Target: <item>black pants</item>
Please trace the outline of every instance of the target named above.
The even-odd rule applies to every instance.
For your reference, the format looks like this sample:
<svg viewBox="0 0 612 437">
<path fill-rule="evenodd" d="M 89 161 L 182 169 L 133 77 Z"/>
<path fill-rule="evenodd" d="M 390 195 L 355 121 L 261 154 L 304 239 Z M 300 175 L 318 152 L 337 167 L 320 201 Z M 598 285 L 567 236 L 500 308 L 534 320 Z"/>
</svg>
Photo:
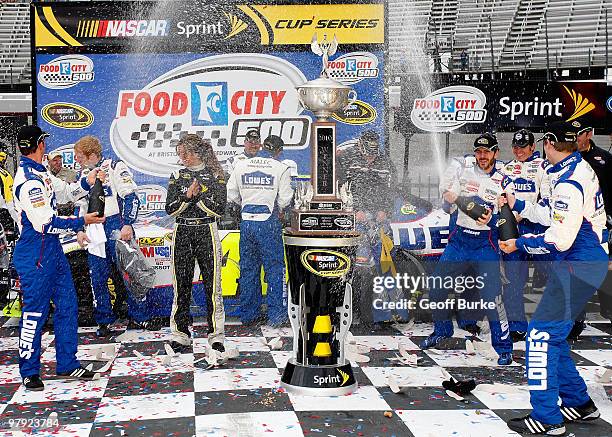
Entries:
<svg viewBox="0 0 612 437">
<path fill-rule="evenodd" d="M 174 234 L 172 251 L 174 296 L 170 324 L 174 340 L 183 344 L 191 344 L 189 326 L 192 321 L 190 310 L 192 298 L 193 279 L 196 259 L 200 270 L 206 297 L 208 329 L 208 339 L 210 344 L 224 341 L 224 322 L 225 318 L 221 286 L 221 246 L 218 235 L 217 224 L 215 222 L 208 224 L 194 225 L 176 224 Z"/>
</svg>

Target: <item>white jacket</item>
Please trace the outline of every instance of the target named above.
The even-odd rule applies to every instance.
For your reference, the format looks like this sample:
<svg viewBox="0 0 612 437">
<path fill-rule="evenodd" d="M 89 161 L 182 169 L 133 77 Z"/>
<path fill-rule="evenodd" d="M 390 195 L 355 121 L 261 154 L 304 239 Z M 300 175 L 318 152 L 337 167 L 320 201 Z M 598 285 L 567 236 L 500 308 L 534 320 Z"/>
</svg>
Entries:
<svg viewBox="0 0 612 437">
<path fill-rule="evenodd" d="M 494 169 L 489 173 L 485 173 L 478 165 L 476 158 L 472 155 L 466 155 L 462 157 L 457 157 L 452 159 L 450 164 L 442 176 L 439 188 L 442 195 L 447 190 L 461 196 L 471 197 L 478 203 L 491 209 L 495 215 L 498 211 L 497 199 L 505 191 L 513 192 L 512 182 L 501 173 L 501 163 L 496 162 Z M 459 209 L 457 219 L 457 225 L 466 228 L 478 231 L 491 230 L 490 226 L 481 224 Z"/>
<path fill-rule="evenodd" d="M 89 187 L 83 180 L 69 184 L 51 175 L 43 165 L 22 156 L 20 165 L 15 176 L 13 189 L 15 205 L 19 218 L 18 223 L 20 230 L 26 225 L 36 232 L 55 234 L 66 231 L 67 227 L 63 223 L 63 218 L 57 216 L 57 204 L 77 201 L 87 195 Z M 27 223 L 23 221 L 27 219 Z"/>
<path fill-rule="evenodd" d="M 513 208 L 524 218 L 550 226 L 544 233 L 538 235 L 528 234 L 518 239 L 516 244 L 519 249 L 532 254 L 552 254 L 558 258 L 581 259 L 589 259 L 589 251 L 599 250 L 604 239 L 604 232 L 606 225 L 606 217 L 603 200 L 597 177 L 588 163 L 576 152 L 548 169 L 552 188 L 549 205 L 518 200 Z"/>
<path fill-rule="evenodd" d="M 503 165 L 502 169 L 502 173 L 513 181 L 516 198 L 522 200 L 535 203 L 540 199 L 545 199 L 550 197 L 551 188 L 547 170 L 550 166 L 547 160 L 540 157 L 539 152 L 535 152 L 530 158 L 523 162 L 516 160 L 512 160 Z"/>
<path fill-rule="evenodd" d="M 266 152 L 261 152 L 258 156 L 245 160 L 238 161 L 227 183 L 227 200 L 242 205 L 242 220 L 264 221 L 269 218 L 277 205 L 282 210 L 290 204 L 293 196 L 293 191 L 291 187 L 290 167 L 271 157 Z"/>
<path fill-rule="evenodd" d="M 103 159 L 96 167 L 105 172 L 106 176 L 103 186 L 105 194 L 105 208 L 104 213 L 107 218 L 123 212 L 124 224 L 132 224 L 135 220 L 138 212 L 139 202 L 136 194 L 138 188 L 128 167 L 123 161 L 117 161 L 110 159 Z M 80 215 L 84 215 L 88 209 L 86 200 L 79 205 Z M 90 170 L 84 169 L 82 174 L 86 175 Z M 120 201 L 127 201 L 120 209 Z"/>
</svg>

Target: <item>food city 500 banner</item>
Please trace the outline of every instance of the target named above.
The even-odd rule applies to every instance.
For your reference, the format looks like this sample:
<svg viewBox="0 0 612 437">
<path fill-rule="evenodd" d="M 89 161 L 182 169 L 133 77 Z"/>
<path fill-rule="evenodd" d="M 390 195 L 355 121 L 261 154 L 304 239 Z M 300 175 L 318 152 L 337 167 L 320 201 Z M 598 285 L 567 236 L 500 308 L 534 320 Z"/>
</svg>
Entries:
<svg viewBox="0 0 612 437">
<path fill-rule="evenodd" d="M 183 133 L 196 133 L 210 139 L 221 162 L 241 152 L 246 132 L 253 127 L 259 128 L 263 139 L 270 134 L 280 135 L 287 144 L 282 158 L 295 161 L 300 175 L 309 175 L 309 145 L 312 114 L 301 107 L 295 87 L 320 75 L 321 63 L 310 47 L 313 34 L 320 40 L 338 38 L 341 50 L 330 60 L 331 77 L 355 88 L 359 100 L 334 117 L 339 124 L 338 143 L 352 143 L 365 129 L 374 129 L 385 139 L 384 55 L 385 39 L 385 4 L 369 1 L 344 1 L 342 5 L 319 4 L 277 4 L 273 2 L 223 2 L 177 1 L 173 2 L 95 2 L 33 3 L 32 8 L 34 62 L 33 66 L 35 114 L 40 127 L 51 133 L 50 149 L 62 149 L 65 165 L 74 165 L 73 144 L 82 136 L 90 134 L 102 139 L 105 154 L 124 160 L 131 169 L 141 189 L 142 219 L 150 219 L 163 216 L 168 176 L 177 166 L 176 144 Z M 142 251 L 157 263 L 168 265 L 171 254 L 168 250 L 146 248 Z M 224 294 L 236 294 L 236 274 L 224 271 Z M 160 286 L 171 284 L 171 269 L 158 269 Z M 224 242 L 224 253 L 237 252 L 237 238 Z M 145 226 L 141 231 L 147 239 L 154 228 Z M 166 237 L 164 247 L 171 247 Z"/>
</svg>

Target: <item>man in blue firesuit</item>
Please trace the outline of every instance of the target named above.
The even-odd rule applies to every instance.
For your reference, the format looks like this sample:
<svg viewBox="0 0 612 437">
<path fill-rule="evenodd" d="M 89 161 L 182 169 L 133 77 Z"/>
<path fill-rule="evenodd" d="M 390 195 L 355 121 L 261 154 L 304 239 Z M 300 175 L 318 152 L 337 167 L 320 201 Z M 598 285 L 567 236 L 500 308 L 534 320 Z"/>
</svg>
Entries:
<svg viewBox="0 0 612 437">
<path fill-rule="evenodd" d="M 58 217 L 57 212 L 57 202 L 73 201 L 85 195 L 90 188 L 86 180 L 70 185 L 50 175 L 42 162 L 45 151 L 45 138 L 49 135 L 36 126 L 25 126 L 19 131 L 17 139 L 22 157 L 15 177 L 13 191 L 16 209 L 19 217 L 20 237 L 15 247 L 13 262 L 19 275 L 23 301 L 19 343 L 19 369 L 26 390 L 40 391 L 45 388 L 40 376 L 41 334 L 50 309 L 50 301 L 53 300 L 55 307 L 54 317 L 55 345 L 57 360 L 56 374 L 66 377 L 89 380 L 94 378 L 94 373 L 81 367 L 76 357 L 78 340 L 77 327 L 78 305 L 69 264 L 64 254 L 58 235 L 61 231 L 82 229 L 85 224 L 101 223 L 105 220 L 96 213 L 87 214 L 82 218 Z M 90 182 L 96 177 L 94 172 Z"/>
<path fill-rule="evenodd" d="M 137 194 L 137 186 L 128 168 L 124 162 L 111 159 L 103 159 L 101 142 L 94 136 L 85 136 L 77 141 L 74 146 L 75 158 L 82 168 L 84 173 L 95 167 L 106 175 L 103 185 L 105 196 L 105 216 L 104 231 L 106 238 L 104 257 L 90 253 L 88 257 L 95 306 L 94 317 L 98 326 L 97 334 L 101 337 L 105 337 L 111 334 L 109 326 L 116 318 L 111 305 L 111 300 L 108 285 L 108 281 L 116 262 L 115 244 L 117 238 L 129 242 L 134 236 L 132 225 L 137 218 L 139 207 L 139 200 Z M 156 330 L 160 329 L 159 319 L 150 317 L 147 302 L 138 301 L 128 292 L 128 314 L 130 318 L 128 329 L 141 329 Z M 115 287 L 124 287 L 118 283 L 122 280 L 115 275 Z M 84 233 L 78 233 L 79 240 L 86 238 Z M 86 205 L 81 206 L 86 209 Z"/>
<path fill-rule="evenodd" d="M 515 158 L 502 166 L 502 173 L 513 182 L 516 198 L 534 203 L 540 201 L 546 202 L 550 194 L 550 187 L 546 170 L 549 162 L 544 160 L 535 149 L 535 141 L 533 133 L 525 129 L 521 129 L 514 134 L 512 142 L 512 151 Z M 503 300 L 509 322 L 509 327 L 513 341 L 523 341 L 526 337 L 527 325 L 523 295 L 523 291 L 529 275 L 528 266 L 530 256 L 523 252 L 517 251 L 510 254 L 502 254 L 505 278 L 508 282 L 504 285 L 503 294 Z M 543 233 L 546 228 L 540 224 L 532 222 L 523 217 L 518 223 L 519 235 Z M 536 261 L 536 266 L 542 270 L 540 263 Z"/>
<path fill-rule="evenodd" d="M 474 156 L 466 155 L 463 159 L 455 157 L 450 173 L 456 176 L 445 178 L 446 183 L 440 187 L 444 200 L 451 204 L 456 203 L 459 195 L 469 199 L 472 205 L 478 204 L 487 208 L 488 212 L 477 220 L 471 217 L 463 210 L 459 209 L 455 228 L 448 238 L 448 243 L 433 275 L 433 279 L 440 278 L 430 292 L 430 302 L 443 306 L 431 310 L 435 323 L 433 333 L 421 343 L 421 348 L 426 349 L 436 347 L 452 336 L 454 330 L 450 314 L 454 307 L 449 307 L 453 301 L 448 299 L 449 288 L 446 284 L 446 278 L 464 278 L 467 272 L 473 271 L 477 275 L 474 283 L 483 284 L 479 288 L 483 309 L 489 321 L 491 332 L 492 344 L 499 356 L 498 365 L 508 365 L 512 363 L 512 343 L 501 298 L 500 261 L 496 223 L 497 198 L 507 189 L 512 190 L 512 183 L 500 173 L 496 165 L 496 160 L 499 151 L 497 139 L 493 134 L 485 133 L 477 138 L 474 143 Z M 457 300 L 464 299 L 459 295 Z"/>
<path fill-rule="evenodd" d="M 262 298 L 260 275 L 263 263 L 267 285 L 268 323 L 273 326 L 283 325 L 288 318 L 284 274 L 285 270 L 281 220 L 280 216 L 293 199 L 293 191 L 291 187 L 291 177 L 289 167 L 278 160 L 284 145 L 283 141 L 279 136 L 269 135 L 263 143 L 262 150 L 254 157 L 237 162 L 227 184 L 227 200 L 241 205 L 240 244 L 240 315 L 243 324 L 252 324 L 260 320 L 259 310 Z"/>
<path fill-rule="evenodd" d="M 593 420 L 601 415 L 589 396 L 584 380 L 579 374 L 571 357 L 567 338 L 576 318 L 602 282 L 607 272 L 608 259 L 602 244 L 606 222 L 603 198 L 595 173 L 577 150 L 576 134 L 564 121 L 551 126 L 541 139 L 544 143 L 544 150 L 551 164 L 549 173 L 552 190 L 548 205 L 518 200 L 509 195 L 508 204 L 523 217 L 549 226 L 545 233 L 527 235 L 499 243 L 505 254 L 517 251 L 547 258 L 552 261 L 547 284 L 542 298 L 528 326 L 526 365 L 532 411 L 528 416 L 508 420 L 509 428 L 522 434 L 565 435 L 564 422 Z"/>
</svg>

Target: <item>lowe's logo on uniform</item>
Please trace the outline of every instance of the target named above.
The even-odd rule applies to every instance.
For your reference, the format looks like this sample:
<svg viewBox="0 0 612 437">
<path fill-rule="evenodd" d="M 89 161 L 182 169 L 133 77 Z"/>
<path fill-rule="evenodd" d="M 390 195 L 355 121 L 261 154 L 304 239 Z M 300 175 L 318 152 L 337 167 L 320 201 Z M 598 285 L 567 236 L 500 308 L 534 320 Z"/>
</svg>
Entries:
<svg viewBox="0 0 612 437">
<path fill-rule="evenodd" d="M 519 178 L 514 182 L 514 186 L 517 192 L 535 192 L 535 184 L 532 182 L 524 180 Z"/>
<path fill-rule="evenodd" d="M 192 102 L 191 106 L 192 112 L 192 125 L 197 126 L 222 125 L 227 125 L 228 119 L 227 82 L 197 82 L 191 84 L 191 96 Z"/>
<path fill-rule="evenodd" d="M 246 186 L 274 186 L 274 176 L 264 173 L 260 171 L 254 171 L 256 172 L 249 173 L 242 175 L 242 184 Z"/>
</svg>

